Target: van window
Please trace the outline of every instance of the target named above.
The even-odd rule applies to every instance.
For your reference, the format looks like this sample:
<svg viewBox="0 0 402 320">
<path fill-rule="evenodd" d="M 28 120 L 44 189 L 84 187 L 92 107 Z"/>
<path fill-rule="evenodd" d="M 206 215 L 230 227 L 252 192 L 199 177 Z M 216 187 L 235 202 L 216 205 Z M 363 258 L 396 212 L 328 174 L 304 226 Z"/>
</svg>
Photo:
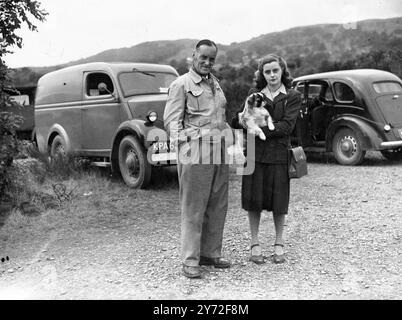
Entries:
<svg viewBox="0 0 402 320">
<path fill-rule="evenodd" d="M 86 80 L 86 86 L 85 90 L 87 96 L 92 96 L 109 95 L 110 93 L 106 91 L 100 92 L 98 88 L 98 84 L 102 83 L 106 84 L 107 88 L 107 90 L 113 93 L 114 92 L 114 88 L 113 83 L 111 79 L 107 74 L 103 73 L 91 73 L 87 75 Z"/>
<path fill-rule="evenodd" d="M 402 91 L 402 87 L 400 83 L 388 81 L 386 82 L 381 82 L 373 83 L 374 90 L 378 93 L 383 93 L 400 92 Z"/>
<path fill-rule="evenodd" d="M 148 94 L 167 93 L 169 87 L 171 83 L 178 77 L 174 74 L 169 73 L 149 72 L 135 72 L 124 72 L 119 75 L 119 79 L 120 85 L 122 89 L 124 97 L 135 95 L 144 94 Z"/>
<path fill-rule="evenodd" d="M 343 83 L 337 82 L 335 83 L 334 84 L 334 90 L 335 98 L 340 102 L 351 102 L 355 99 L 355 95 L 352 89 L 347 85 Z"/>
</svg>

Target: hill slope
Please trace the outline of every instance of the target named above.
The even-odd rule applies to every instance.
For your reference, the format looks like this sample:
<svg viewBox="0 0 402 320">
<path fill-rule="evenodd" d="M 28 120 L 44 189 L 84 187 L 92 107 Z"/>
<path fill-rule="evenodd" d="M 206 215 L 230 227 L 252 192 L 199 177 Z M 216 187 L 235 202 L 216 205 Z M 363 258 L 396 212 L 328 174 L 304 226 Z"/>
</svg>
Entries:
<svg viewBox="0 0 402 320">
<path fill-rule="evenodd" d="M 272 52 L 284 56 L 296 71 L 296 75 L 311 70 L 317 65 L 327 61 L 338 61 L 350 59 L 373 50 L 397 50 L 402 51 L 402 16 L 398 18 L 367 20 L 345 25 L 339 24 L 323 24 L 308 26 L 296 27 L 284 31 L 265 34 L 258 36 L 247 41 L 225 45 L 218 44 L 220 51 L 217 61 L 218 66 L 224 64 L 238 65 L 260 57 Z M 181 40 L 144 42 L 128 48 L 111 49 L 83 59 L 72 61 L 62 65 L 39 68 L 24 68 L 16 69 L 13 76 L 17 84 L 32 84 L 38 76 L 48 72 L 63 67 L 83 63 L 98 61 L 115 61 L 165 63 L 178 67 L 181 62 L 182 66 L 186 58 L 191 56 L 192 49 L 198 39 L 179 39 Z"/>
</svg>

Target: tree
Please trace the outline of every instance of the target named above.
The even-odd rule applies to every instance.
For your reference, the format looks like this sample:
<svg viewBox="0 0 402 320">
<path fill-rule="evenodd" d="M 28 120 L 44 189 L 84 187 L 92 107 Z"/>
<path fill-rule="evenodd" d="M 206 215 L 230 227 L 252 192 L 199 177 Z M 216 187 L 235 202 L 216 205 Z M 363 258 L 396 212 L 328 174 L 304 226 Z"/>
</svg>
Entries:
<svg viewBox="0 0 402 320">
<path fill-rule="evenodd" d="M 243 58 L 244 54 L 242 50 L 238 48 L 234 48 L 227 51 L 226 54 L 227 62 L 232 63 L 240 63 L 242 60 L 242 56 Z"/>
<path fill-rule="evenodd" d="M 30 31 L 36 31 L 37 27 L 30 21 L 35 20 L 44 21 L 47 14 L 48 13 L 40 8 L 40 2 L 28 0 L 0 0 L 0 199 L 7 198 L 6 189 L 11 181 L 7 170 L 12 164 L 14 158 L 18 151 L 19 144 L 16 135 L 16 130 L 21 122 L 21 118 L 6 110 L 14 104 L 11 100 L 8 92 L 12 89 L 12 84 L 9 75 L 9 70 L 3 58 L 5 54 L 12 53 L 11 47 L 16 46 L 21 49 L 23 41 L 21 37 L 15 33 L 24 25 L 27 25 Z"/>
</svg>

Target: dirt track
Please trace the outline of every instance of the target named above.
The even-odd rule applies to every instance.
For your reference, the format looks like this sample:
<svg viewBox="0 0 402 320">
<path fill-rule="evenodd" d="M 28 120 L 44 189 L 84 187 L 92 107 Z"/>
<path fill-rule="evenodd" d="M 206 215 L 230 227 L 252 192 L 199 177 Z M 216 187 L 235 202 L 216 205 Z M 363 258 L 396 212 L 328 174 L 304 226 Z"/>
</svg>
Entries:
<svg viewBox="0 0 402 320">
<path fill-rule="evenodd" d="M 249 235 L 246 214 L 240 208 L 240 178 L 232 173 L 230 184 L 230 204 L 224 236 L 224 255 L 232 260 L 233 266 L 225 271 L 203 266 L 203 278 L 191 280 L 182 276 L 179 257 L 180 221 L 177 184 L 173 183 L 151 190 L 131 190 L 124 187 L 121 182 L 112 182 L 108 177 L 90 178 L 65 182 L 70 186 L 77 186 L 76 197 L 61 210 L 48 210 L 38 217 L 23 217 L 16 211 L 0 229 L 0 257 L 9 256 L 10 260 L 0 263 L 0 299 L 13 299 L 398 299 L 402 298 L 401 245 L 402 163 L 390 163 L 374 153 L 368 155 L 362 166 L 346 167 L 334 164 L 332 158 L 310 157 L 309 175 L 299 180 L 292 180 L 290 211 L 287 219 L 285 248 L 287 263 L 275 266 L 270 261 L 260 267 L 248 262 Z M 273 250 L 273 222 L 270 214 L 264 212 L 261 227 L 261 242 L 264 255 L 270 256 Z"/>
</svg>

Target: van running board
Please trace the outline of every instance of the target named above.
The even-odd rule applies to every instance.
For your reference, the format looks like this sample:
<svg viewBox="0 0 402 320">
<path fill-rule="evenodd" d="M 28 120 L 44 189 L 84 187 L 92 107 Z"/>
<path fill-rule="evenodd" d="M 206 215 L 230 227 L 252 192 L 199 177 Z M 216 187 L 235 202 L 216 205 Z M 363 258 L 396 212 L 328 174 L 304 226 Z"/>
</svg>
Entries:
<svg viewBox="0 0 402 320">
<path fill-rule="evenodd" d="M 111 165 L 111 163 L 109 162 L 91 162 L 91 165 L 99 167 L 110 167 Z"/>
<path fill-rule="evenodd" d="M 326 148 L 324 147 L 303 147 L 304 151 L 309 152 L 315 152 L 322 153 L 326 153 Z"/>
</svg>

